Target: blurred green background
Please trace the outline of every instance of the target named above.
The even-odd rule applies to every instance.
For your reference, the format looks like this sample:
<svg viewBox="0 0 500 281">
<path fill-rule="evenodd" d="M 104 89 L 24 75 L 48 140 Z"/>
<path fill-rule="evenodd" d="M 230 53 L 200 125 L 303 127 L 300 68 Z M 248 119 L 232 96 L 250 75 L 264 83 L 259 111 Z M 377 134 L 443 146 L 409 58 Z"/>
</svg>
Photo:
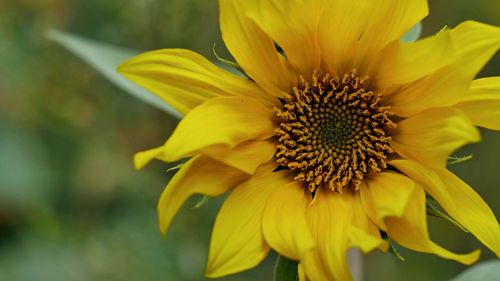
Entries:
<svg viewBox="0 0 500 281">
<path fill-rule="evenodd" d="M 162 144 L 177 123 L 164 113 L 131 97 L 107 81 L 98 73 L 62 48 L 44 38 L 45 31 L 52 27 L 102 41 L 143 50 L 171 47 L 190 48 L 212 59 L 211 49 L 214 42 L 222 49 L 218 26 L 216 1 L 190 0 L 1 0 L 0 5 L 0 281 L 147 280 L 203 280 L 203 273 L 212 223 L 221 200 L 211 200 L 200 209 L 193 209 L 197 198 L 190 200 L 175 220 L 168 237 L 162 239 L 157 228 L 155 208 L 158 197 L 171 174 L 165 172 L 169 165 L 155 162 L 139 173 L 132 168 L 131 158 L 134 152 Z M 406 263 L 386 254 L 374 253 L 365 258 L 366 280 L 447 280 L 463 270 L 465 266 L 429 255 L 402 250 Z M 500 215 L 500 199 L 498 187 L 500 180 L 500 133 L 484 131 L 482 144 L 465 147 L 459 154 L 474 153 L 474 160 L 452 167 L 455 171 L 481 194 L 496 214 Z M 431 0 L 431 15 L 424 22 L 424 35 L 433 34 L 445 25 L 454 26 L 467 18 L 500 26 L 500 2 L 496 0 Z M 482 260 L 495 257 L 472 237 L 443 222 L 430 218 L 432 238 L 453 250 L 465 252 L 479 247 L 483 248 Z M 257 268 L 222 280 L 271 280 L 273 255 Z M 497 54 L 480 76 L 500 75 L 500 59 Z"/>
</svg>

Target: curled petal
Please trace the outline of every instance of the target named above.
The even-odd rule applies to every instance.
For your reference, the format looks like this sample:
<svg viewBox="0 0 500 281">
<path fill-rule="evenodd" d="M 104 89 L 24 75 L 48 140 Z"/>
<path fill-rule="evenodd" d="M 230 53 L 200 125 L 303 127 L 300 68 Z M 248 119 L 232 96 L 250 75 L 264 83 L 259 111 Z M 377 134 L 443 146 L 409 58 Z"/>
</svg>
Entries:
<svg viewBox="0 0 500 281">
<path fill-rule="evenodd" d="M 446 108 L 438 108 L 427 110 L 416 115 L 399 123 L 393 134 L 391 145 L 398 154 L 408 159 L 419 161 L 427 166 L 436 168 L 445 167 L 449 156 L 454 152 L 466 144 L 480 141 L 480 135 L 478 130 L 462 112 L 452 107 Z"/>
<path fill-rule="evenodd" d="M 500 130 L 500 77 L 490 77 L 473 81 L 467 96 L 457 104 L 454 106 L 456 107 L 464 112 L 473 124 L 493 130 Z"/>
<path fill-rule="evenodd" d="M 379 61 L 375 62 L 373 66 L 376 70 L 372 70 L 376 73 L 374 78 L 379 89 L 386 89 L 392 86 L 406 84 L 415 81 L 432 73 L 446 65 L 451 63 L 454 58 L 453 46 L 451 36 L 449 30 L 444 30 L 434 36 L 414 42 L 409 43 L 401 42 L 398 40 L 390 44 L 377 55 Z"/>
<path fill-rule="evenodd" d="M 262 231 L 262 220 L 265 208 L 271 194 L 280 186 L 286 184 L 288 176 L 286 172 L 272 172 L 274 165 L 265 165 L 258 169 L 256 173 L 253 177 L 236 187 L 225 201 L 217 216 L 212 234 L 209 256 L 206 273 L 207 277 L 214 278 L 238 272 L 254 267 L 266 257 L 270 249 L 264 238 Z"/>
<path fill-rule="evenodd" d="M 285 0 L 272 1 L 264 0 L 246 0 L 249 7 L 248 15 L 283 49 L 287 59 L 302 76 L 306 77 L 310 77 L 314 70 L 320 69 L 321 58 L 316 31 L 317 31 L 320 18 L 326 1 L 324 0 L 293 1 Z"/>
<path fill-rule="evenodd" d="M 276 144 L 269 140 L 264 140 L 262 141 L 247 141 L 237 146 L 233 149 L 229 149 L 226 147 L 220 146 L 201 151 L 202 154 L 210 157 L 220 162 L 221 162 L 252 175 L 260 165 L 271 160 L 276 150 Z"/>
<path fill-rule="evenodd" d="M 357 56 L 358 62 L 356 63 L 362 67 L 371 57 L 391 42 L 395 40 L 399 40 L 402 36 L 416 24 L 428 15 L 428 5 L 426 0 L 397 0 L 375 1 L 364 0 L 360 1 L 370 11 L 365 20 L 366 25 L 359 39 L 360 43 L 359 55 Z"/>
<path fill-rule="evenodd" d="M 161 196 L 157 208 L 159 219 L 160 229 L 163 234 L 166 234 L 171 222 L 175 215 L 186 200 L 193 194 L 201 194 L 211 196 L 218 196 L 237 185 L 248 177 L 248 175 L 238 170 L 206 157 L 199 156 L 191 159 L 183 165 L 170 181 Z"/>
<path fill-rule="evenodd" d="M 467 95 L 471 82 L 481 69 L 491 58 L 497 51 L 500 47 L 500 28 L 471 21 L 467 21 L 452 29 L 450 34 L 453 42 L 455 58 L 452 63 L 425 77 L 400 89 L 388 98 L 387 103 L 391 104 L 391 110 L 396 114 L 400 116 L 407 117 L 430 108 L 436 107 L 451 106 L 462 100 Z"/>
<path fill-rule="evenodd" d="M 234 96 L 249 96 L 262 99 L 270 103 L 274 100 L 254 83 L 248 80 L 225 71 L 214 65 L 202 56 L 189 50 L 181 49 L 164 49 L 144 53 L 130 59 L 121 64 L 117 71 L 129 79 L 154 93 L 182 114 L 185 114 L 206 100 L 217 97 Z"/>
<path fill-rule="evenodd" d="M 417 186 L 409 200 L 407 209 L 402 217 L 389 217 L 384 219 L 389 237 L 397 242 L 404 247 L 423 252 L 432 253 L 444 258 L 455 260 L 468 265 L 476 261 L 479 257 L 479 249 L 469 254 L 455 254 L 443 248 L 431 241 L 428 232 L 427 225 L 426 202 L 425 193 L 421 186 Z"/>
<path fill-rule="evenodd" d="M 366 212 L 372 221 L 376 222 L 379 227 L 384 230 L 387 229 L 383 220 L 386 217 L 399 217 L 403 216 L 412 193 L 415 188 L 414 182 L 407 177 L 401 174 L 386 172 L 382 172 L 373 175 L 366 180 L 366 185 L 360 188 L 361 201 L 364 207 Z"/>
<path fill-rule="evenodd" d="M 485 245 L 493 251 L 498 256 L 500 256 L 500 227 L 495 216 L 489 207 L 473 189 L 452 173 L 445 169 L 430 169 L 413 161 L 403 160 L 394 160 L 389 163 L 404 173 L 423 186 L 430 195 L 437 200 L 447 213 L 479 239 Z"/>
<path fill-rule="evenodd" d="M 300 260 L 310 250 L 314 247 L 314 243 L 306 221 L 306 208 L 310 202 L 309 194 L 307 194 L 302 185 L 294 181 L 276 189 L 269 199 L 263 217 L 263 232 L 266 240 L 272 248 L 282 255 L 295 260 Z"/>
<path fill-rule="evenodd" d="M 222 98 L 212 99 L 204 103 L 193 110 L 181 121 L 163 148 L 163 152 L 160 157 L 168 161 L 175 161 L 199 153 L 203 150 L 208 151 L 212 146 L 219 150 L 221 146 L 230 149 L 234 148 L 245 141 L 266 139 L 273 135 L 274 125 L 272 118 L 272 110 L 258 101 L 254 99 L 239 97 L 232 97 L 228 98 Z"/>
<path fill-rule="evenodd" d="M 352 224 L 350 232 L 350 238 L 349 247 L 357 247 L 365 253 L 369 253 L 376 248 L 380 248 L 382 250 L 387 250 L 388 242 L 382 239 L 378 226 L 370 219 L 365 210 L 361 199 L 360 192 L 356 191 L 352 192 L 348 191 L 342 194 L 342 198 L 346 203 L 352 207 Z M 365 184 L 360 188 L 367 188 Z"/>
<path fill-rule="evenodd" d="M 303 268 L 307 276 L 312 280 L 331 280 L 348 281 L 352 279 L 347 260 L 347 251 L 349 244 L 349 237 L 352 219 L 352 207 L 343 200 L 341 195 L 334 192 L 327 191 L 325 192 L 318 192 L 317 197 L 314 202 L 307 210 L 307 220 L 317 246 L 313 251 L 309 251 L 302 261 Z"/>
<path fill-rule="evenodd" d="M 223 40 L 231 53 L 245 72 L 247 74 L 271 95 L 281 96 L 283 92 L 288 92 L 295 83 L 297 78 L 291 66 L 277 51 L 274 43 L 271 37 L 262 30 L 246 13 L 251 9 L 252 1 L 219 0 L 220 14 L 220 26 Z"/>
</svg>

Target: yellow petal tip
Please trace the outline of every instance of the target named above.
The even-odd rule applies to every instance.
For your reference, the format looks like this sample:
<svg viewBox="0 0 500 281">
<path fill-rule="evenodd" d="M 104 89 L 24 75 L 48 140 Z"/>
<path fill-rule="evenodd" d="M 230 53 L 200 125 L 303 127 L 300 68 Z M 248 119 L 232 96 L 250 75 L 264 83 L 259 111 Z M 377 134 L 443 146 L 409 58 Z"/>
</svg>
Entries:
<svg viewBox="0 0 500 281">
<path fill-rule="evenodd" d="M 221 266 L 219 265 L 214 264 L 214 263 L 209 261 L 207 264 L 205 271 L 205 277 L 212 279 L 217 278 L 218 278 L 232 274 L 239 271 L 241 270 L 231 271 L 225 270 L 221 270 Z"/>
<path fill-rule="evenodd" d="M 479 249 L 476 250 L 468 254 L 464 255 L 465 256 L 462 262 L 467 265 L 473 264 L 474 263 L 479 259 L 481 252 L 481 250 Z"/>
<path fill-rule="evenodd" d="M 148 150 L 139 152 L 134 155 L 133 160 L 134 165 L 135 169 L 139 170 L 143 168 L 145 166 L 152 160 L 160 155 L 163 151 L 163 147 L 158 147 Z"/>
<path fill-rule="evenodd" d="M 129 59 L 128 59 L 122 62 L 115 68 L 116 72 L 125 76 L 125 75 L 128 71 L 129 66 L 132 59 L 133 58 Z"/>
</svg>

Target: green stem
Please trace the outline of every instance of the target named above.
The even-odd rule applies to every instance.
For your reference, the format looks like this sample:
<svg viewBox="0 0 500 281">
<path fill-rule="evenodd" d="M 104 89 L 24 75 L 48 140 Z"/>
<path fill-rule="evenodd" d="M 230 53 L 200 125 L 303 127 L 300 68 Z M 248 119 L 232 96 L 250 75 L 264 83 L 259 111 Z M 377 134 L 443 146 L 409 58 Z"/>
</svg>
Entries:
<svg viewBox="0 0 500 281">
<path fill-rule="evenodd" d="M 274 281 L 297 281 L 298 279 L 298 271 L 297 273 L 298 262 L 287 258 L 283 256 L 278 255 L 275 266 L 274 273 Z"/>
<path fill-rule="evenodd" d="M 348 252 L 348 257 L 350 270 L 354 281 L 363 281 L 363 256 L 360 250 L 356 249 L 350 249 Z"/>
<path fill-rule="evenodd" d="M 297 271 L 298 267 L 298 262 L 287 258 L 283 256 L 278 255 L 275 266 L 274 271 L 274 281 L 297 281 L 299 280 Z M 362 255 L 359 250 L 351 250 L 348 254 L 349 262 L 353 276 L 353 280 L 358 281 L 363 281 L 363 274 Z"/>
</svg>

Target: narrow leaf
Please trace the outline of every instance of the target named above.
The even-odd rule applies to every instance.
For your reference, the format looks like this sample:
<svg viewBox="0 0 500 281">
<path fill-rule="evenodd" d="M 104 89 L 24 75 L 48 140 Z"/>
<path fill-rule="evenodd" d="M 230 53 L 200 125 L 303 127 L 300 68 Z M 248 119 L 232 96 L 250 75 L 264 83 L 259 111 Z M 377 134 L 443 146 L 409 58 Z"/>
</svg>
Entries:
<svg viewBox="0 0 500 281">
<path fill-rule="evenodd" d="M 393 243 L 390 240 L 389 243 L 389 250 L 388 248 L 389 253 L 393 254 L 397 259 L 401 261 L 405 261 L 405 259 L 399 252 L 395 247 Z"/>
<path fill-rule="evenodd" d="M 450 223 L 463 231 L 467 233 L 469 233 L 469 231 L 459 223 L 443 211 L 441 210 L 437 201 L 428 194 L 426 194 L 426 204 L 427 208 L 426 209 L 427 215 L 439 218 L 449 223 Z"/>
<path fill-rule="evenodd" d="M 397 259 L 401 261 L 405 261 L 405 259 L 399 252 L 393 242 L 389 237 L 386 232 L 382 231 L 380 231 L 381 237 L 388 242 L 389 245 L 388 252 L 394 255 Z"/>
<path fill-rule="evenodd" d="M 181 163 L 172 167 L 171 166 L 168 170 L 167 168 L 167 172 L 169 172 L 180 169 L 185 163 L 184 161 L 183 163 Z"/>
<path fill-rule="evenodd" d="M 492 261 L 483 262 L 471 267 L 460 274 L 450 281 L 488 281 L 499 280 L 500 272 L 500 260 L 490 260 Z"/>
<path fill-rule="evenodd" d="M 75 55 L 87 63 L 100 73 L 110 81 L 128 93 L 141 100 L 165 112 L 178 119 L 182 117 L 179 113 L 158 97 L 145 89 L 138 86 L 125 78 L 116 72 L 116 67 L 125 60 L 138 54 L 140 51 L 123 48 L 100 42 L 95 41 L 71 34 L 51 29 L 46 33 L 46 37 L 56 43 L 62 46 Z"/>
<path fill-rule="evenodd" d="M 218 54 L 216 51 L 216 45 L 214 42 L 213 49 L 213 53 L 216 58 L 220 64 L 218 65 L 225 69 L 233 73 L 238 75 L 242 75 L 244 72 L 242 68 L 240 67 L 238 63 L 225 59 L 218 55 Z"/>
<path fill-rule="evenodd" d="M 404 42 L 413 42 L 417 40 L 418 40 L 421 35 L 422 31 L 422 23 L 420 22 L 414 26 L 405 34 L 402 36 L 401 41 Z"/>
<path fill-rule="evenodd" d="M 471 154 L 468 155 L 463 157 L 448 157 L 448 165 L 458 164 L 464 162 L 473 158 L 473 155 Z"/>
</svg>

